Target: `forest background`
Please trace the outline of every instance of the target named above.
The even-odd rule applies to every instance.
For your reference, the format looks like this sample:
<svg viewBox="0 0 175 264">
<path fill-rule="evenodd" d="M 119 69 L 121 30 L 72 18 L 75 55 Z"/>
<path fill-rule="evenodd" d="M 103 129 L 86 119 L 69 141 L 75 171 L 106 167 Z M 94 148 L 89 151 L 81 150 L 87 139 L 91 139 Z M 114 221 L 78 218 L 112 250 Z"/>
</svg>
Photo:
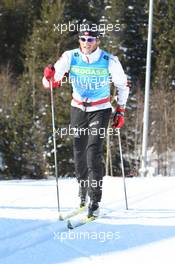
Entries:
<svg viewBox="0 0 175 264">
<path fill-rule="evenodd" d="M 44 67 L 49 63 L 54 63 L 64 51 L 78 47 L 78 34 L 76 30 L 66 30 L 62 33 L 59 25 L 80 25 L 86 19 L 104 28 L 115 26 L 116 30 L 106 30 L 101 37 L 101 47 L 119 57 L 128 78 L 130 86 L 130 96 L 128 100 L 125 126 L 121 131 L 126 177 L 139 176 L 140 161 L 141 157 L 144 95 L 148 22 L 149 1 L 139 0 L 91 0 L 87 1 L 79 0 L 55 0 L 50 1 L 42 0 L 1 0 L 0 7 L 0 30 L 1 34 L 0 41 L 0 179 L 29 178 L 47 178 L 54 173 L 54 166 L 50 101 L 49 91 L 44 90 L 41 83 Z M 175 148 L 175 139 L 173 130 L 175 126 L 175 65 L 174 61 L 175 55 L 175 0 L 154 0 L 154 7 L 152 56 L 149 127 L 148 165 L 152 170 L 152 175 L 160 174 L 166 176 L 175 175 L 175 159 L 173 159 Z M 71 86 L 68 82 L 63 84 L 62 88 L 54 91 L 56 122 L 56 128 L 68 128 L 70 120 L 70 114 Z M 72 176 L 74 172 L 74 166 L 71 136 L 67 135 L 63 137 L 57 136 L 58 168 L 60 176 Z M 106 173 L 117 176 L 121 176 L 117 136 L 111 136 L 104 147 L 105 155 L 104 160 L 106 164 Z"/>
</svg>

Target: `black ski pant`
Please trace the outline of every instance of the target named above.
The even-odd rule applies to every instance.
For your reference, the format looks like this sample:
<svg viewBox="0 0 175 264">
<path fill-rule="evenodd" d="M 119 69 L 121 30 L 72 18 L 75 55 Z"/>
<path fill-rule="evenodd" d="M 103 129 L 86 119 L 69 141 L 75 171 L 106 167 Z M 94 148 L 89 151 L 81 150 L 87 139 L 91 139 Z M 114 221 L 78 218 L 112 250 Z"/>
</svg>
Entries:
<svg viewBox="0 0 175 264">
<path fill-rule="evenodd" d="M 74 128 L 73 147 L 74 152 L 75 170 L 77 179 L 81 186 L 88 186 L 88 194 L 91 201 L 97 202 L 101 202 L 102 192 L 102 185 L 104 173 L 103 150 L 103 144 L 104 138 L 107 132 L 107 129 L 111 113 L 111 108 L 90 112 L 85 112 L 80 109 L 75 107 L 71 107 L 71 127 Z"/>
</svg>

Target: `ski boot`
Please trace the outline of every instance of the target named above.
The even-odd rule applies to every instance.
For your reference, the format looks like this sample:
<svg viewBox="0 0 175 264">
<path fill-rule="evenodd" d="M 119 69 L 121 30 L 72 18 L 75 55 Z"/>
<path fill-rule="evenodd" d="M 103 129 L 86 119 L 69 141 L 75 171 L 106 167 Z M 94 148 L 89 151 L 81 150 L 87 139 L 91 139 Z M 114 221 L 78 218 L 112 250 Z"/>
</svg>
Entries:
<svg viewBox="0 0 175 264">
<path fill-rule="evenodd" d="M 97 217 L 99 214 L 99 206 L 98 202 L 91 201 L 88 207 L 88 215 L 87 216 L 88 218 L 93 217 Z"/>
</svg>

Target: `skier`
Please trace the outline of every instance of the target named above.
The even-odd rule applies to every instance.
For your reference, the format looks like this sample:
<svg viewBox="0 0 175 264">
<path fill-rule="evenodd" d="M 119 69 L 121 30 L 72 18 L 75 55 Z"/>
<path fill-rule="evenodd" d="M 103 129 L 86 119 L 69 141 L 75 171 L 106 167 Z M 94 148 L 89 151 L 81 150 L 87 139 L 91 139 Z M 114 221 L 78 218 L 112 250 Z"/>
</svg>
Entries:
<svg viewBox="0 0 175 264">
<path fill-rule="evenodd" d="M 129 93 L 129 89 L 127 85 L 127 79 L 122 67 L 117 57 L 99 48 L 100 40 L 100 35 L 98 31 L 93 28 L 91 24 L 86 24 L 84 28 L 79 31 L 79 43 L 80 47 L 76 49 L 65 51 L 59 60 L 54 65 L 49 65 L 44 69 L 43 86 L 48 89 L 51 81 L 54 88 L 60 86 L 61 81 L 66 73 L 69 73 L 69 80 L 71 80 L 73 91 L 71 105 L 71 127 L 75 129 L 73 141 L 75 168 L 76 175 L 79 185 L 80 207 L 84 207 L 87 200 L 87 195 L 91 198 L 88 207 L 88 217 L 97 216 L 99 212 L 99 205 L 102 195 L 102 184 L 104 173 L 103 156 L 102 158 L 103 148 L 103 144 L 104 138 L 99 131 L 107 129 L 112 109 L 110 101 L 110 81 L 111 79 L 118 91 L 118 95 L 116 97 L 117 105 L 113 120 L 113 128 L 121 128 L 124 124 L 124 117 L 125 107 Z"/>
</svg>

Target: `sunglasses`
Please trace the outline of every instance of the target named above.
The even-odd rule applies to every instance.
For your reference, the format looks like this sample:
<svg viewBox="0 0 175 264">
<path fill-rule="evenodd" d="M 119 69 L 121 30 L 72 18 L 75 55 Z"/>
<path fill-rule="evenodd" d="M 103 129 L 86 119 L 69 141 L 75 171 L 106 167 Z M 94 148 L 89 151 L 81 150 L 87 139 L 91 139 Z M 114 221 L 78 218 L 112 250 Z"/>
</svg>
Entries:
<svg viewBox="0 0 175 264">
<path fill-rule="evenodd" d="M 88 38 L 84 37 L 80 37 L 79 39 L 83 42 L 89 42 L 90 43 L 96 40 L 96 37 L 86 37 Z"/>
</svg>

